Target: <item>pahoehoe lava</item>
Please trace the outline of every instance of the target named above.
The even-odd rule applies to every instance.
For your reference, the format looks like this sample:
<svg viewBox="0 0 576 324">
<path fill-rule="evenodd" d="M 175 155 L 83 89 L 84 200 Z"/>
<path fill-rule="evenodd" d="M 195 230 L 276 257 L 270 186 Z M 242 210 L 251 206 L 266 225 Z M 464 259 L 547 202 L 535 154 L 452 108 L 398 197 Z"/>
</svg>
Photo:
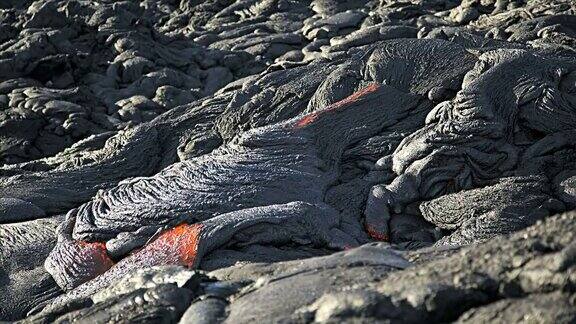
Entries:
<svg viewBox="0 0 576 324">
<path fill-rule="evenodd" d="M 26 323 L 113 322 L 185 323 L 438 322 L 482 323 L 489 322 L 576 323 L 576 163 L 576 2 L 569 0 L 203 0 L 5 0 L 0 3 L 0 320 Z"/>
</svg>

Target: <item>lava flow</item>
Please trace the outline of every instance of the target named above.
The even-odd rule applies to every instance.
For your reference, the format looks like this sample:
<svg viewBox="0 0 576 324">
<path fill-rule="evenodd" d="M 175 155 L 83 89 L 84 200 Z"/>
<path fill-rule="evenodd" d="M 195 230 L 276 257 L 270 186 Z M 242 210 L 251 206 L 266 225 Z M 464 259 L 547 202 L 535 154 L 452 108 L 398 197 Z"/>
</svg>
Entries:
<svg viewBox="0 0 576 324">
<path fill-rule="evenodd" d="M 104 274 L 107 278 L 116 278 L 133 270 L 145 267 L 165 265 L 179 265 L 189 267 L 194 267 L 197 260 L 200 240 L 200 236 L 203 224 L 188 224 L 184 223 L 165 231 L 139 250 L 129 255 L 120 261 Z"/>
<path fill-rule="evenodd" d="M 366 87 L 356 92 L 345 98 L 330 105 L 322 110 L 313 112 L 304 116 L 296 123 L 295 128 L 300 128 L 306 126 L 310 124 L 316 120 L 323 114 L 328 112 L 333 111 L 347 104 L 355 102 L 364 96 L 374 92 L 381 87 L 376 83 L 372 83 Z"/>
<path fill-rule="evenodd" d="M 365 228 L 370 237 L 376 240 L 380 241 L 389 242 L 389 236 L 386 234 L 379 232 L 374 226 L 370 225 L 367 224 Z"/>
<path fill-rule="evenodd" d="M 155 239 L 138 252 L 132 255 L 135 257 L 149 259 L 153 265 L 173 264 L 191 267 L 193 266 L 197 256 L 199 240 L 202 227 L 202 224 L 189 224 L 183 223 L 162 233 Z M 131 259 L 128 256 L 125 260 Z"/>
<path fill-rule="evenodd" d="M 109 256 L 108 256 L 105 243 L 99 242 L 95 242 L 77 241 L 76 244 L 81 250 L 83 255 L 88 256 L 88 258 L 94 266 L 92 273 L 96 276 L 106 271 L 115 264 Z"/>
</svg>

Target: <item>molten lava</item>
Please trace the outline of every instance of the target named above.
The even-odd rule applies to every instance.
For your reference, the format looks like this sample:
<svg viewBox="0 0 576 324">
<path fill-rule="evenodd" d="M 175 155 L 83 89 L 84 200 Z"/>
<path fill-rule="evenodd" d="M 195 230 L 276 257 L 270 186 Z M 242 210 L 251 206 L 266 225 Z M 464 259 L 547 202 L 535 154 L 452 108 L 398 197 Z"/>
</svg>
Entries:
<svg viewBox="0 0 576 324">
<path fill-rule="evenodd" d="M 320 111 L 313 112 L 304 116 L 296 123 L 295 128 L 300 128 L 310 124 L 319 118 L 323 114 L 337 109 L 348 104 L 355 102 L 364 96 L 371 93 L 376 91 L 380 87 L 377 83 L 373 83 L 368 86 L 360 90 L 341 100 L 330 105 L 324 109 Z"/>
<path fill-rule="evenodd" d="M 388 242 L 389 240 L 389 236 L 386 234 L 379 232 L 374 226 L 366 224 L 366 230 L 370 237 L 374 239 L 379 241 L 383 241 Z"/>
<path fill-rule="evenodd" d="M 108 256 L 105 243 L 99 242 L 95 242 L 77 241 L 76 244 L 77 248 L 82 252 L 79 254 L 83 256 L 83 261 L 92 266 L 90 273 L 93 278 L 103 273 L 113 266 L 114 264 L 113 260 Z"/>
<path fill-rule="evenodd" d="M 164 232 L 138 252 L 134 254 L 135 256 L 148 258 L 156 260 L 154 265 L 167 264 L 172 264 L 181 265 L 189 267 L 193 266 L 197 256 L 199 240 L 202 227 L 202 224 L 187 224 L 183 223 L 175 227 Z"/>
</svg>

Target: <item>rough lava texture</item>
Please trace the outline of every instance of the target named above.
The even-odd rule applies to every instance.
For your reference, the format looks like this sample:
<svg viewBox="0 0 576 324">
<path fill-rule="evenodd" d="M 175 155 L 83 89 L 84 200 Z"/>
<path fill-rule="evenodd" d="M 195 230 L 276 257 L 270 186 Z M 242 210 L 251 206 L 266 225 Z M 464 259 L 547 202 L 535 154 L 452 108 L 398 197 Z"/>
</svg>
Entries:
<svg viewBox="0 0 576 324">
<path fill-rule="evenodd" d="M 182 323 L 439 322 L 485 323 L 498 322 L 576 323 L 576 213 L 576 133 L 576 4 L 569 0 L 407 0 L 399 1 L 377 0 L 147 0 L 143 1 L 7 0 L 0 2 L 0 320 L 25 323 L 116 322 Z"/>
</svg>

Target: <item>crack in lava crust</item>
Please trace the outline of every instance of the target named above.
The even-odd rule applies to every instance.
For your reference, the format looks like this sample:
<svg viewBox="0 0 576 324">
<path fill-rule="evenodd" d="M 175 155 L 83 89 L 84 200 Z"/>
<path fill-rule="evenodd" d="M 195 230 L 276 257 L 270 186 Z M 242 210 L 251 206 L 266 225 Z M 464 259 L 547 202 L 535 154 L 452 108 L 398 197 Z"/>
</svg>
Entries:
<svg viewBox="0 0 576 324">
<path fill-rule="evenodd" d="M 321 111 L 317 111 L 310 113 L 298 120 L 294 128 L 298 129 L 306 126 L 312 124 L 316 120 L 323 114 L 332 111 L 334 111 L 341 107 L 354 102 L 363 97 L 378 90 L 380 87 L 377 83 L 372 83 L 366 87 L 356 92 L 345 98 L 330 105 Z"/>
</svg>

